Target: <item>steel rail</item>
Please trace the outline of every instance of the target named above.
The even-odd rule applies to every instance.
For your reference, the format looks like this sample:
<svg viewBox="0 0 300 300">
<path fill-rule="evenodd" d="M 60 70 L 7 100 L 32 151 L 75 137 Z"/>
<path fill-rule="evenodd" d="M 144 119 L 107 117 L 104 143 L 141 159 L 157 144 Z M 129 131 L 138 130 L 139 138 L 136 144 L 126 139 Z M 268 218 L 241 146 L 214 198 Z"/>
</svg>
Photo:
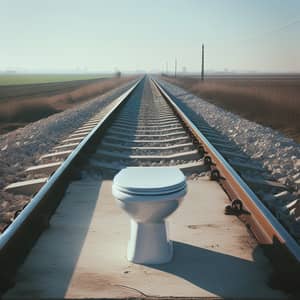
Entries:
<svg viewBox="0 0 300 300">
<path fill-rule="evenodd" d="M 169 93 L 155 79 L 151 79 L 164 97 L 170 104 L 173 109 L 193 135 L 197 140 L 199 144 L 212 159 L 212 169 L 217 169 L 220 174 L 219 182 L 227 193 L 231 200 L 240 199 L 249 214 L 245 214 L 241 215 L 241 219 L 246 223 L 248 227 L 254 234 L 259 244 L 273 246 L 266 248 L 271 259 L 278 259 L 281 261 L 275 262 L 280 269 L 285 268 L 287 272 L 299 272 L 300 264 L 300 246 L 296 241 L 274 216 L 239 175 L 194 124 L 185 114 L 172 99 Z M 288 265 L 285 266 L 281 265 L 282 260 Z"/>
<path fill-rule="evenodd" d="M 105 128 L 108 122 L 121 106 L 125 102 L 142 80 L 143 79 L 139 79 L 125 92 L 117 98 L 117 103 L 78 145 L 61 165 L 54 173 L 20 213 L 0 236 L 0 290 L 4 290 L 13 285 L 13 277 L 18 266 L 24 259 L 26 255 L 43 230 L 48 226 L 50 217 L 58 205 L 70 180 L 74 174 L 74 165 L 79 162 L 82 157 L 83 152 L 89 151 L 89 147 L 97 140 Z"/>
</svg>

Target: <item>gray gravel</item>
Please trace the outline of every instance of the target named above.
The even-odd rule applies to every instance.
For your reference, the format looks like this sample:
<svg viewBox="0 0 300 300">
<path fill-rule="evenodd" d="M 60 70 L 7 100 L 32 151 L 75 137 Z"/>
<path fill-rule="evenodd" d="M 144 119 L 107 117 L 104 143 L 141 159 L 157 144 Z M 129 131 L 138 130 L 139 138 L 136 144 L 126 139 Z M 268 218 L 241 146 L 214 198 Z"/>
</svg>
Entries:
<svg viewBox="0 0 300 300">
<path fill-rule="evenodd" d="M 243 152 L 250 156 L 254 160 L 258 161 L 270 171 L 272 177 L 283 183 L 290 182 L 296 188 L 296 179 L 300 178 L 300 145 L 293 140 L 270 128 L 247 120 L 235 114 L 209 103 L 202 99 L 178 87 L 166 82 L 160 81 L 164 87 L 168 89 L 174 96 L 180 98 L 180 100 L 190 108 L 202 119 L 202 118 L 212 127 L 235 142 Z"/>
</svg>

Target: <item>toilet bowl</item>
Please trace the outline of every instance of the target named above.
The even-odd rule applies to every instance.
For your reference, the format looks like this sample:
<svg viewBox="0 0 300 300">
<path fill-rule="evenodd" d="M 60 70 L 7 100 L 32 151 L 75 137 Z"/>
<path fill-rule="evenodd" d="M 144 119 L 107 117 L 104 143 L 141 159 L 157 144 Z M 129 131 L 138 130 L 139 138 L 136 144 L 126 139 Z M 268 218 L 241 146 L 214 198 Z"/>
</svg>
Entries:
<svg viewBox="0 0 300 300">
<path fill-rule="evenodd" d="M 172 258 L 173 252 L 172 243 L 168 238 L 165 218 L 172 214 L 178 207 L 186 193 L 186 182 L 185 177 L 179 168 L 171 167 L 128 167 L 123 169 L 115 176 L 113 181 L 112 192 L 118 204 L 130 217 L 130 238 L 127 250 L 127 259 L 135 263 L 146 264 L 159 264 L 169 262 Z"/>
</svg>

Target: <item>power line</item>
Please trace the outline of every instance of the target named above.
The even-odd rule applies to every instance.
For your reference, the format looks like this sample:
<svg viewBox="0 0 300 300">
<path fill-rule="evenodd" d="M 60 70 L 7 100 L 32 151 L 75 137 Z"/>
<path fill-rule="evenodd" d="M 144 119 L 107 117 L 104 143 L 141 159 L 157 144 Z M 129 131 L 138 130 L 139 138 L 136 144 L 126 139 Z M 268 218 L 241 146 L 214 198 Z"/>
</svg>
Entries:
<svg viewBox="0 0 300 300">
<path fill-rule="evenodd" d="M 265 36 L 274 34 L 280 32 L 284 31 L 290 27 L 296 24 L 300 23 L 300 19 L 296 19 L 296 20 L 290 22 L 286 24 L 269 30 L 261 33 L 257 35 L 250 37 L 249 38 L 240 40 L 240 42 L 244 42 L 251 41 L 258 39 L 264 38 Z"/>
</svg>

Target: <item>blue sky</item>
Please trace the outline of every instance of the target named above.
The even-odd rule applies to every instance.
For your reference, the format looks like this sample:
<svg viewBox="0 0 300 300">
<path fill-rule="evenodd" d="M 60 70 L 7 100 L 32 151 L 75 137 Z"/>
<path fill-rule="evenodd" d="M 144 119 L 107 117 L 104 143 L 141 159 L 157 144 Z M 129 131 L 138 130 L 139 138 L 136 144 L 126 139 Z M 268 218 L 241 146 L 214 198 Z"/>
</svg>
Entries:
<svg viewBox="0 0 300 300">
<path fill-rule="evenodd" d="M 201 44 L 205 42 L 206 56 L 206 68 L 212 70 L 235 70 L 300 72 L 300 0 L 294 0 L 205 0 L 171 0 L 155 0 L 149 1 L 139 0 L 87 0 L 83 1 L 71 0 L 0 0 L 0 70 L 13 69 L 65 71 L 81 70 L 96 71 L 112 71 L 116 69 L 132 71 L 137 70 L 162 70 L 168 61 L 169 70 L 173 69 L 175 57 L 178 61 L 178 69 L 182 70 L 184 65 L 188 71 L 196 71 L 200 70 Z"/>
</svg>

